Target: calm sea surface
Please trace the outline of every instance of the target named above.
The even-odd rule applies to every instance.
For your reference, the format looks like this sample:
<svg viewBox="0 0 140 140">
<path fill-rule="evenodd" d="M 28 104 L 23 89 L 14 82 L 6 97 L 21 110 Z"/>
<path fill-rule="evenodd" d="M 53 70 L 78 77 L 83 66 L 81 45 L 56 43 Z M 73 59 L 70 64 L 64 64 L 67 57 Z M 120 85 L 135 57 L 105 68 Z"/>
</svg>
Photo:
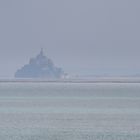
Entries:
<svg viewBox="0 0 140 140">
<path fill-rule="evenodd" d="M 105 84 L 97 83 L 99 84 L 93 83 L 0 83 L 0 140 L 140 140 L 140 84 L 133 83 L 125 84 L 119 84 L 103 83 Z"/>
</svg>

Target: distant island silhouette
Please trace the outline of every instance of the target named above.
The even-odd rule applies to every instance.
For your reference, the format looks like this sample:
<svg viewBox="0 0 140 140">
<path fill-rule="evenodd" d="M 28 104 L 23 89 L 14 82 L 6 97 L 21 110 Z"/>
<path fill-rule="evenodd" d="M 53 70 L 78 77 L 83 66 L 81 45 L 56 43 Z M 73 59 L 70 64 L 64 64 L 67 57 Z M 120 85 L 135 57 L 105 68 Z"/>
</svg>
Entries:
<svg viewBox="0 0 140 140">
<path fill-rule="evenodd" d="M 28 64 L 24 65 L 22 68 L 17 70 L 15 74 L 15 78 L 37 78 L 54 79 L 59 79 L 64 77 L 65 75 L 64 71 L 60 68 L 56 67 L 51 59 L 50 59 L 44 55 L 43 49 L 42 48 L 40 52 L 35 58 L 31 58 Z"/>
</svg>

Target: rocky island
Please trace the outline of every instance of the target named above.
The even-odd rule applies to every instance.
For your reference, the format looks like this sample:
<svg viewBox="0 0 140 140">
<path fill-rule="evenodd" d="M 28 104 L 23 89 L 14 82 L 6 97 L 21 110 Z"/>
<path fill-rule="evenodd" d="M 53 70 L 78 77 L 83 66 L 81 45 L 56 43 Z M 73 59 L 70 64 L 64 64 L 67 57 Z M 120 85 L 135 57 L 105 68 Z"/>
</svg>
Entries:
<svg viewBox="0 0 140 140">
<path fill-rule="evenodd" d="M 50 59 L 44 55 L 43 49 L 41 49 L 41 51 L 35 58 L 31 58 L 28 64 L 24 65 L 21 69 L 17 70 L 15 74 L 15 78 L 35 78 L 52 79 L 59 79 L 64 77 L 65 75 L 64 71 L 60 68 L 56 67 L 51 59 Z"/>
</svg>

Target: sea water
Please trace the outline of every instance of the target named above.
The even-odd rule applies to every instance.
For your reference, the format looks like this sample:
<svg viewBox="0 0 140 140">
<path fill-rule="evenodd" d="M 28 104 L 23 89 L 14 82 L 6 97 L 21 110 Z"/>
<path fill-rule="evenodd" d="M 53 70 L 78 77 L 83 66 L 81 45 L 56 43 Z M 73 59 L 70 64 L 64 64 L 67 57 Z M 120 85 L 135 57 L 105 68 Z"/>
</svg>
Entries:
<svg viewBox="0 0 140 140">
<path fill-rule="evenodd" d="M 118 84 L 116 83 L 49 83 L 45 82 L 29 83 L 23 82 L 15 83 L 1 82 L 0 85 L 0 140 L 140 140 L 140 84 L 132 83 L 127 84 L 123 83 Z"/>
</svg>

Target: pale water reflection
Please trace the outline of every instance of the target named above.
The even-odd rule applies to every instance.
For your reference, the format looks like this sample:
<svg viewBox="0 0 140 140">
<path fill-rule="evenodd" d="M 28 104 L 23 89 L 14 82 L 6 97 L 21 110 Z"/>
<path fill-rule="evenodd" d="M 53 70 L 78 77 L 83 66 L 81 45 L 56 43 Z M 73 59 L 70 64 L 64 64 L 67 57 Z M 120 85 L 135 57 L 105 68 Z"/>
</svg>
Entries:
<svg viewBox="0 0 140 140">
<path fill-rule="evenodd" d="M 0 139 L 5 140 L 140 140 L 140 84 L 114 84 L 77 83 L 0 83 Z"/>
</svg>

